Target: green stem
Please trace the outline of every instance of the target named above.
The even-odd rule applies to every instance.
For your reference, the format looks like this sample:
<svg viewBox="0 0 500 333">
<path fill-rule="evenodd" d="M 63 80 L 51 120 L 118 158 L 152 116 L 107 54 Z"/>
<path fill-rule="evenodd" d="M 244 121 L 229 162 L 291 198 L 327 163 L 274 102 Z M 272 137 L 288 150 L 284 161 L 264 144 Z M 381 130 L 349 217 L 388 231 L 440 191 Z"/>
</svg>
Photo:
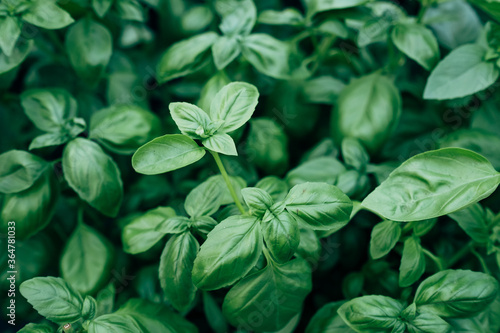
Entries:
<svg viewBox="0 0 500 333">
<path fill-rule="evenodd" d="M 231 195 L 236 205 L 241 213 L 241 214 L 245 214 L 246 212 L 239 199 L 236 193 L 223 164 L 218 153 L 210 150 L 209 151 L 212 155 L 225 181 Z"/>
<path fill-rule="evenodd" d="M 435 263 L 439 270 L 440 271 L 444 270 L 443 264 L 441 259 L 429 251 L 427 249 L 423 248 L 423 253 L 426 255 Z"/>
<path fill-rule="evenodd" d="M 426 12 L 429 7 L 427 4 L 425 4 L 420 8 L 417 18 L 417 23 L 421 23 L 422 20 Z"/>
<path fill-rule="evenodd" d="M 491 275 L 491 273 L 483 257 L 478 253 L 474 247 L 471 250 L 471 252 L 479 261 L 481 265 L 484 272 Z"/>
<path fill-rule="evenodd" d="M 460 260 L 464 257 L 471 251 L 474 246 L 474 241 L 470 241 L 470 242 L 466 244 L 467 245 L 463 247 L 449 260 L 447 264 L 447 267 L 450 268 L 453 266 Z"/>
</svg>

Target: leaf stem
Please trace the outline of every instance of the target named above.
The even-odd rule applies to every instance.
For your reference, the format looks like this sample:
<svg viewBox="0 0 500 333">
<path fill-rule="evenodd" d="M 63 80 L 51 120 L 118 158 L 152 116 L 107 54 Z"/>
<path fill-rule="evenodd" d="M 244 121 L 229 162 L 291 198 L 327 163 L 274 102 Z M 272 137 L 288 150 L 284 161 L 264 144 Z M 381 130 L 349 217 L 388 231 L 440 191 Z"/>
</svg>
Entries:
<svg viewBox="0 0 500 333">
<path fill-rule="evenodd" d="M 444 270 L 442 259 L 436 256 L 431 252 L 424 248 L 422 248 L 423 253 L 427 256 L 435 263 L 439 270 L 440 271 Z"/>
<path fill-rule="evenodd" d="M 474 247 L 472 247 L 471 252 L 477 258 L 481 265 L 484 272 L 487 274 L 491 275 L 491 273 L 483 257 L 478 253 Z"/>
<path fill-rule="evenodd" d="M 417 20 L 416 22 L 419 23 L 421 23 L 423 18 L 424 17 L 426 12 L 429 7 L 429 5 L 427 4 L 423 4 L 418 13 Z"/>
<path fill-rule="evenodd" d="M 223 177 L 231 195 L 236 205 L 241 213 L 241 214 L 245 214 L 246 212 L 239 199 L 236 193 L 223 164 L 218 153 L 210 150 L 209 151 L 212 155 L 219 169 L 221 174 Z"/>
<path fill-rule="evenodd" d="M 470 241 L 470 242 L 466 244 L 467 245 L 463 247 L 448 261 L 447 266 L 449 268 L 451 268 L 453 266 L 460 260 L 470 252 L 474 246 L 474 241 Z"/>
</svg>

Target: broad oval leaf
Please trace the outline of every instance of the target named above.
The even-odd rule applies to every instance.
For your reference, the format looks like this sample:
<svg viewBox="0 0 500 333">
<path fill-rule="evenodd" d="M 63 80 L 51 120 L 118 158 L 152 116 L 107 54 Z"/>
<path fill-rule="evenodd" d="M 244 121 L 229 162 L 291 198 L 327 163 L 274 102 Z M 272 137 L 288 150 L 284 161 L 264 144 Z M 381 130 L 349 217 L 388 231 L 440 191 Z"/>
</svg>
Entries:
<svg viewBox="0 0 500 333">
<path fill-rule="evenodd" d="M 495 300 L 499 289 L 497 280 L 487 274 L 465 270 L 446 270 L 435 274 L 424 280 L 419 286 L 416 292 L 414 300 L 417 306 L 419 311 L 432 313 L 444 317 L 469 317 L 484 310 L 489 304 Z"/>
<path fill-rule="evenodd" d="M 285 203 L 287 211 L 314 230 L 327 230 L 332 232 L 337 231 L 346 225 L 349 221 L 353 205 L 350 199 L 339 189 L 335 186 L 322 183 L 304 183 L 293 187 L 285 199 Z"/>
<path fill-rule="evenodd" d="M 224 133 L 222 134 L 216 134 L 202 141 L 203 146 L 204 146 L 212 151 L 226 155 L 232 156 L 236 156 L 238 155 L 235 143 L 233 139 L 230 135 Z"/>
<path fill-rule="evenodd" d="M 392 250 L 399 240 L 402 230 L 401 226 L 396 222 L 388 220 L 376 224 L 372 230 L 370 242 L 370 254 L 373 259 L 379 259 L 385 256 Z"/>
<path fill-rule="evenodd" d="M 267 176 L 258 181 L 255 187 L 263 190 L 271 196 L 274 201 L 279 201 L 284 200 L 288 192 L 289 188 L 286 182 L 278 177 L 272 176 Z"/>
<path fill-rule="evenodd" d="M 181 133 L 195 139 L 202 139 L 211 136 L 217 128 L 211 128 L 212 124 L 211 120 L 206 112 L 193 104 L 182 102 L 177 102 L 175 103 L 170 103 L 169 106 L 170 113 Z"/>
<path fill-rule="evenodd" d="M 0 192 L 7 193 L 16 193 L 27 189 L 32 186 L 49 166 L 44 160 L 37 156 L 21 150 L 10 150 L 0 155 Z"/>
<path fill-rule="evenodd" d="M 212 52 L 215 64 L 218 70 L 222 70 L 232 62 L 241 52 L 241 48 L 237 39 L 235 38 L 224 36 L 220 36 L 217 40 L 212 46 Z"/>
<path fill-rule="evenodd" d="M 226 295 L 223 305 L 223 312 L 231 324 L 240 329 L 251 331 L 276 331 L 282 329 L 293 317 L 301 312 L 303 301 L 312 288 L 311 271 L 306 261 L 301 259 L 295 259 L 283 265 L 275 264 L 269 264 L 265 268 L 246 277 L 236 284 Z M 257 313 L 259 320 L 254 320 Z"/>
<path fill-rule="evenodd" d="M 222 288 L 233 284 L 247 274 L 253 267 L 261 254 L 263 245 L 261 228 L 257 218 L 252 216 L 240 216 L 239 215 L 229 217 L 217 225 L 208 235 L 207 239 L 200 249 L 200 251 L 194 262 L 193 273 L 193 282 L 199 288 L 205 290 L 213 290 Z"/>
<path fill-rule="evenodd" d="M 20 65 L 23 62 L 30 52 L 34 42 L 32 39 L 27 40 L 23 38 L 19 38 L 10 56 L 7 56 L 4 52 L 0 53 L 0 74 L 6 73 Z"/>
<path fill-rule="evenodd" d="M 176 309 L 181 312 L 188 310 L 191 306 L 195 298 L 197 290 L 192 281 L 192 273 L 193 263 L 199 250 L 199 246 L 198 242 L 190 232 L 185 232 L 181 234 L 173 235 L 166 244 L 160 258 L 159 274 L 160 284 L 166 298 L 172 305 Z"/>
<path fill-rule="evenodd" d="M 148 175 L 160 174 L 181 168 L 191 164 L 201 159 L 206 154 L 205 150 L 197 145 L 195 141 L 185 135 L 177 134 L 168 134 L 152 140 L 139 148 L 132 157 L 132 165 L 136 172 Z"/>
<path fill-rule="evenodd" d="M 316 312 L 308 324 L 305 333 L 354 333 L 355 331 L 348 326 L 340 316 L 339 316 L 337 312 L 341 305 L 345 303 L 344 301 L 339 301 L 326 304 Z"/>
<path fill-rule="evenodd" d="M 410 58 L 414 60 L 427 70 L 431 70 L 436 64 L 439 61 L 440 57 L 439 47 L 436 39 L 431 31 L 422 25 L 418 24 L 399 23 L 394 26 L 391 34 L 392 40 L 398 49 Z"/>
<path fill-rule="evenodd" d="M 399 271 L 400 271 L 399 280 L 399 285 L 402 287 L 409 287 L 419 279 L 425 271 L 426 264 L 425 257 L 422 247 L 420 244 L 420 238 L 413 236 L 407 238 L 404 243 L 403 251 Z"/>
<path fill-rule="evenodd" d="M 55 2 L 39 0 L 32 2 L 27 11 L 22 14 L 22 19 L 27 22 L 39 27 L 47 29 L 60 29 L 69 25 L 75 21 L 70 15 L 70 14 L 57 5 Z"/>
<path fill-rule="evenodd" d="M 123 316 L 114 313 L 110 314 L 106 314 L 98 317 L 90 322 L 88 330 L 89 333 L 135 333 L 143 331 L 138 324 L 134 319 L 128 316 Z"/>
<path fill-rule="evenodd" d="M 262 217 L 266 212 L 273 204 L 273 200 L 269 194 L 265 191 L 261 189 L 254 187 L 246 188 L 241 190 L 242 195 L 245 202 L 250 209 L 250 213 L 258 217 Z"/>
<path fill-rule="evenodd" d="M 265 242 L 268 249 L 271 253 L 278 263 L 284 263 L 289 260 L 298 248 L 300 241 L 300 233 L 298 224 L 294 218 L 288 212 L 284 211 L 276 214 L 273 213 L 271 219 L 266 221 L 261 222 L 261 226 Z"/>
<path fill-rule="evenodd" d="M 61 278 L 49 277 L 38 277 L 22 282 L 18 290 L 38 312 L 39 314 L 52 321 L 59 324 L 64 324 L 68 322 L 73 322 L 80 318 L 82 313 L 83 300 L 79 293 L 75 291 Z"/>
<path fill-rule="evenodd" d="M 105 153 L 99 145 L 87 139 L 81 138 L 76 138 L 67 144 L 63 152 L 62 164 L 63 168 L 64 176 L 69 185 L 82 199 L 86 201 L 93 207 L 105 215 L 113 217 L 117 215 L 120 208 L 123 196 L 123 187 L 119 168 L 110 156 Z"/>
<path fill-rule="evenodd" d="M 469 206 L 462 209 L 449 214 L 449 217 L 456 221 L 461 228 L 476 242 L 486 244 L 489 240 L 490 233 L 488 223 L 489 223 L 486 212 L 483 208 L 478 202 L 474 204 Z"/>
<path fill-rule="evenodd" d="M 46 324 L 36 324 L 30 323 L 28 324 L 18 331 L 18 333 L 55 333 L 55 329 L 51 326 Z"/>
<path fill-rule="evenodd" d="M 364 199 L 363 206 L 391 220 L 398 221 L 419 221 L 449 214 L 488 197 L 496 188 L 500 182 L 500 176 L 486 159 L 480 155 L 469 150 L 458 148 L 445 148 L 437 150 L 429 151 L 415 156 L 409 159 L 391 173 L 388 178 Z"/>
<path fill-rule="evenodd" d="M 499 69 L 495 66 L 494 62 L 488 62 L 484 60 L 486 53 L 486 49 L 479 45 L 475 44 L 468 44 L 455 49 L 440 62 L 434 69 L 428 79 L 423 95 L 424 99 L 433 99 L 442 100 L 462 97 L 474 94 L 492 85 L 497 79 L 500 74 Z"/>
</svg>

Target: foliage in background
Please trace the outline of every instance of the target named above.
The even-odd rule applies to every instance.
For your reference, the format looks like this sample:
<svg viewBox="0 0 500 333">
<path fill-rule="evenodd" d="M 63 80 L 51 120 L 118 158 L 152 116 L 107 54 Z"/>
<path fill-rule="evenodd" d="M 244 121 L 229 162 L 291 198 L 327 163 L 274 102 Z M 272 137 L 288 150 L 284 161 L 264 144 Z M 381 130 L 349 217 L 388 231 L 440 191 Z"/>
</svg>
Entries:
<svg viewBox="0 0 500 333">
<path fill-rule="evenodd" d="M 2 296 L 10 288 L 7 271 L 16 269 L 16 327 L 2 322 L 2 332 L 48 333 L 57 332 L 308 332 L 492 332 L 500 331 L 500 191 L 500 119 L 498 85 L 500 70 L 500 2 L 493 0 L 426 0 L 414 1 L 322 0 L 285 1 L 241 0 L 186 1 L 178 0 L 4 0 L 0 1 L 0 259 Z M 0 304 L 5 310 L 11 300 L 2 297 Z"/>
</svg>

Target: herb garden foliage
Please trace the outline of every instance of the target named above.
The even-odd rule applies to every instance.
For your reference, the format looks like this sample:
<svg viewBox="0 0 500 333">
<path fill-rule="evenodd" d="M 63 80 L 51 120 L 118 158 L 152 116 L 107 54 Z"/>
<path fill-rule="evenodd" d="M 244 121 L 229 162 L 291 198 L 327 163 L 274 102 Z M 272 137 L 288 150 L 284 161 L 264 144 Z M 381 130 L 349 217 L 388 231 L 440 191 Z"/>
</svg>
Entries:
<svg viewBox="0 0 500 333">
<path fill-rule="evenodd" d="M 194 1 L 166 0 L 3 0 L 0 4 L 0 134 L 0 175 L 2 295 L 10 288 L 6 271 L 16 269 L 16 326 L 4 324 L 2 332 L 180 332 L 431 332 L 500 332 L 500 192 L 500 98 L 497 90 L 500 71 L 500 2 L 493 0 L 430 0 L 395 2 L 359 0 L 306 0 L 302 2 L 234 0 Z M 8 249 L 8 221 L 15 221 L 15 249 Z M 11 300 L 1 297 L 4 311 Z"/>
</svg>

